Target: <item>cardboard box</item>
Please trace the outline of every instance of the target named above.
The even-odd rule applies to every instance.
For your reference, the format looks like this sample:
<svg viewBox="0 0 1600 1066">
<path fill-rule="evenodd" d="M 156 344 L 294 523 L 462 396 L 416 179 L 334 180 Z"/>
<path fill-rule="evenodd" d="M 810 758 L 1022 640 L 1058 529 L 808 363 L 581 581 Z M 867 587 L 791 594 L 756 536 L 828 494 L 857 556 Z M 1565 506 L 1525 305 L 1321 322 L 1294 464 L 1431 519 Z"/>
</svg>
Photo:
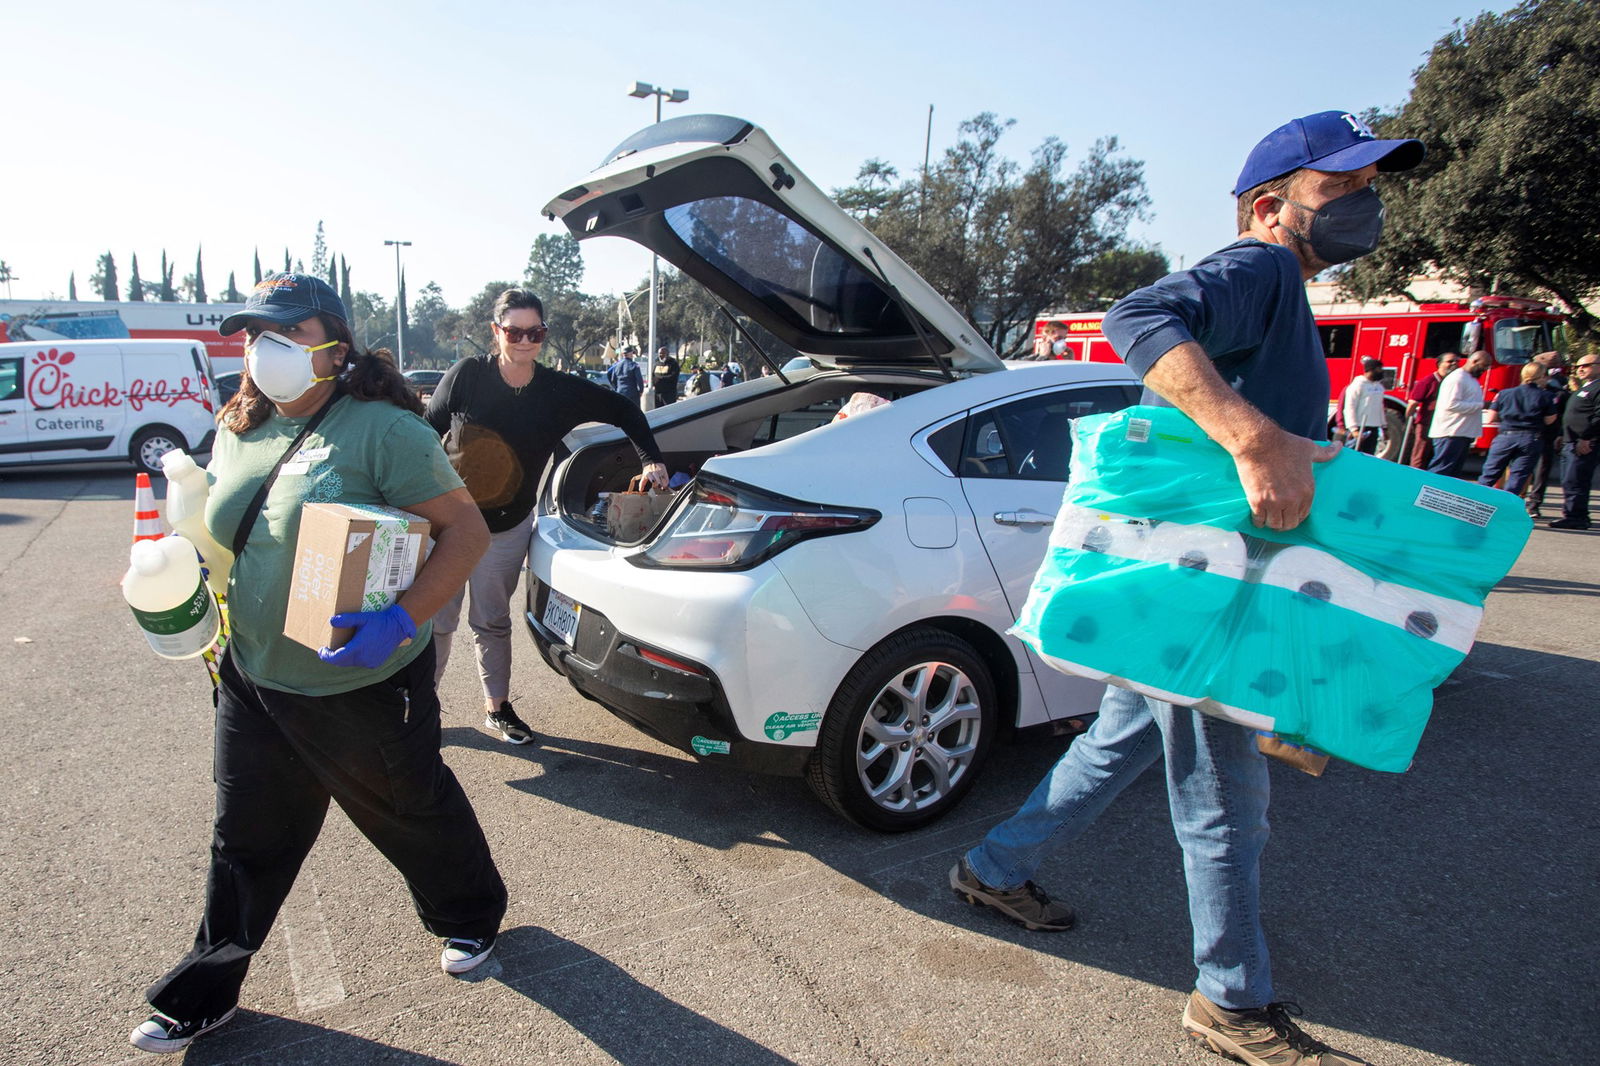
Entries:
<svg viewBox="0 0 1600 1066">
<path fill-rule="evenodd" d="M 284 635 L 312 649 L 340 647 L 349 639 L 352 629 L 331 627 L 327 621 L 337 613 L 382 610 L 396 601 L 400 593 L 409 588 L 432 546 L 429 521 L 407 512 L 388 507 L 334 503 L 307 503 L 303 507 L 284 628 Z"/>
</svg>

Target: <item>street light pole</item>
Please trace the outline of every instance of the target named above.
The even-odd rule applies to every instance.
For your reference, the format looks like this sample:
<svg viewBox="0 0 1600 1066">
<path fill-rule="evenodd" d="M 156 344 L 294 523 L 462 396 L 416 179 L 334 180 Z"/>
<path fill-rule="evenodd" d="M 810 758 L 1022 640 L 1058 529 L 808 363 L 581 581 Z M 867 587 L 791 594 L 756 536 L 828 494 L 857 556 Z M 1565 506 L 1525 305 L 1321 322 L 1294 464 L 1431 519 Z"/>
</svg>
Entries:
<svg viewBox="0 0 1600 1066">
<path fill-rule="evenodd" d="M 403 329 L 403 319 L 404 315 L 403 302 L 404 298 L 401 267 L 401 247 L 411 245 L 411 241 L 384 240 L 385 246 L 394 246 L 396 262 L 396 292 L 397 296 L 395 308 L 397 341 L 397 369 L 403 372 L 405 352 Z"/>
<path fill-rule="evenodd" d="M 648 341 L 645 372 L 645 386 L 641 399 L 641 407 L 647 411 L 654 408 L 654 372 L 657 346 L 658 280 L 658 256 L 652 253 L 649 284 Z M 688 90 L 676 89 L 668 90 L 637 81 L 628 95 L 637 98 L 655 97 L 655 123 L 661 122 L 663 96 L 668 102 L 681 103 L 689 98 Z"/>
</svg>

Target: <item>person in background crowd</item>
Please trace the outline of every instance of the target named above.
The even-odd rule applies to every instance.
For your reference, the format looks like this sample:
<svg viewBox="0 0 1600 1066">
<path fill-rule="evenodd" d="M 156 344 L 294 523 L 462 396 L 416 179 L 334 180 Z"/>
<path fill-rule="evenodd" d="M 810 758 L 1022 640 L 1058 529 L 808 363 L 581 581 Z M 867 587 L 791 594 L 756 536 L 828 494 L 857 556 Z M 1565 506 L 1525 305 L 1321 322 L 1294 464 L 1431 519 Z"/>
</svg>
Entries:
<svg viewBox="0 0 1600 1066">
<path fill-rule="evenodd" d="M 743 381 L 743 373 L 742 366 L 736 361 L 731 358 L 718 376 L 718 387 L 729 387 Z"/>
<path fill-rule="evenodd" d="M 1530 516 L 1539 518 L 1552 473 L 1558 471 L 1558 461 L 1563 430 L 1561 419 L 1570 394 L 1568 390 L 1569 377 L 1566 371 L 1566 359 L 1561 353 L 1551 351 L 1536 354 L 1532 361 L 1545 369 L 1546 377 L 1543 387 L 1550 395 L 1555 407 L 1556 420 L 1541 431 L 1539 456 L 1524 494 L 1525 505 Z"/>
<path fill-rule="evenodd" d="M 625 399 L 637 404 L 642 396 L 644 387 L 643 374 L 636 361 L 637 349 L 631 345 L 624 348 L 620 356 L 605 373 L 613 390 Z"/>
<path fill-rule="evenodd" d="M 703 395 L 713 390 L 714 385 L 705 360 L 710 357 L 709 351 L 695 367 L 686 385 L 686 396 L 691 397 Z"/>
<path fill-rule="evenodd" d="M 1052 321 L 1038 338 L 1035 349 L 1035 358 L 1041 360 L 1057 360 L 1067 358 L 1068 352 L 1066 328 L 1063 324 Z"/>
<path fill-rule="evenodd" d="M 1428 468 L 1429 472 L 1455 477 L 1472 444 L 1482 432 L 1484 399 L 1484 392 L 1477 379 L 1489 368 L 1490 361 L 1486 352 L 1478 351 L 1473 353 L 1462 367 L 1454 371 L 1441 381 L 1429 430 L 1433 448 L 1433 458 Z"/>
<path fill-rule="evenodd" d="M 463 588 L 443 604 L 434 620 L 438 678 L 443 676 L 466 591 L 470 591 L 469 625 L 472 629 L 485 706 L 484 728 L 512 744 L 530 743 L 535 735 L 509 702 L 512 650 L 510 602 L 523 571 L 530 543 L 538 484 L 544 468 L 563 437 L 579 424 L 598 421 L 624 429 L 639 456 L 645 477 L 659 490 L 667 489 L 668 473 L 642 410 L 635 401 L 579 377 L 544 367 L 537 360 L 548 332 L 541 299 L 524 289 L 502 291 L 492 310 L 496 351 L 460 359 L 446 372 L 427 408 L 427 417 L 488 528 L 490 545 Z"/>
<path fill-rule="evenodd" d="M 146 992 L 155 1013 L 131 1032 L 130 1043 L 147 1052 L 174 1053 L 233 1017 L 245 976 L 320 832 L 331 798 L 404 878 L 422 925 L 444 941 L 439 965 L 449 974 L 468 972 L 489 956 L 506 908 L 508 895 L 472 806 L 440 754 L 441 730 L 428 619 L 460 588 L 489 541 L 483 520 L 420 414 L 420 403 L 385 351 L 358 351 L 339 295 L 319 277 L 281 272 L 259 282 L 241 311 L 220 322 L 221 335 L 247 334 L 242 385 L 219 414 L 205 524 L 220 544 L 242 544 L 228 584 L 232 635 L 220 667 L 215 717 L 216 810 L 204 915 L 189 953 Z M 283 635 L 303 505 L 312 501 L 399 507 L 428 520 L 435 546 L 399 600 L 383 610 L 335 615 L 331 624 L 355 630 L 339 649 L 314 651 Z M 281 469 L 291 450 L 304 458 L 295 474 Z"/>
<path fill-rule="evenodd" d="M 1549 528 L 1583 530 L 1590 529 L 1589 498 L 1597 467 L 1600 463 L 1600 368 L 1600 356 L 1592 352 L 1579 358 L 1574 365 L 1572 396 L 1568 400 L 1562 422 L 1566 447 L 1566 463 L 1562 479 L 1564 497 L 1562 518 L 1549 522 Z"/>
<path fill-rule="evenodd" d="M 669 354 L 667 346 L 658 347 L 653 373 L 653 387 L 655 391 L 655 405 L 659 407 L 673 404 L 678 397 L 678 387 L 680 371 L 680 364 L 677 358 Z"/>
<path fill-rule="evenodd" d="M 1384 367 L 1380 360 L 1368 358 L 1362 360 L 1363 375 L 1352 380 L 1343 393 L 1341 405 L 1344 424 L 1349 441 L 1363 454 L 1375 454 L 1384 435 L 1386 414 L 1384 404 Z"/>
<path fill-rule="evenodd" d="M 1401 458 L 1407 465 L 1426 471 L 1432 458 L 1432 444 L 1429 433 L 1435 409 L 1440 383 L 1460 364 L 1460 355 L 1454 352 L 1443 352 L 1438 358 L 1435 372 L 1415 381 L 1408 394 L 1405 413 L 1410 441 L 1409 454 Z"/>
<path fill-rule="evenodd" d="M 1522 367 L 1518 386 L 1501 391 L 1487 409 L 1486 421 L 1498 429 L 1485 460 L 1479 484 L 1494 486 L 1503 472 L 1506 476 L 1505 490 L 1520 496 L 1538 460 L 1544 431 L 1556 421 L 1554 397 L 1544 388 L 1545 370 L 1539 364 L 1530 362 Z"/>
<path fill-rule="evenodd" d="M 1235 186 L 1240 239 L 1193 266 L 1125 297 L 1104 318 L 1105 333 L 1120 357 L 1144 378 L 1145 402 L 1175 405 L 1232 456 L 1256 525 L 1288 531 L 1306 520 L 1315 490 L 1312 465 L 1338 456 L 1338 446 L 1326 445 L 1329 373 L 1303 283 L 1321 271 L 1374 250 L 1381 234 L 1382 205 L 1371 185 L 1380 170 L 1406 170 L 1420 162 L 1424 148 L 1418 140 L 1378 140 L 1352 113 L 1325 112 L 1292 121 L 1267 136 L 1252 151 Z M 1171 821 L 1183 854 L 1197 981 L 1181 1020 L 1183 1028 L 1210 1050 L 1258 1066 L 1348 1066 L 1362 1061 L 1307 1036 L 1293 1020 L 1299 1008 L 1275 1001 L 1260 899 L 1261 858 L 1268 836 L 1269 775 L 1254 730 L 1117 687 L 1108 687 L 1096 718 L 1011 818 L 996 826 L 950 870 L 949 883 L 959 898 L 994 910 L 1032 930 L 1062 931 L 1074 925 L 1072 909 L 1051 899 L 1030 880 L 1050 850 L 1076 840 L 1119 793 L 1151 766 L 1163 765 Z"/>
</svg>

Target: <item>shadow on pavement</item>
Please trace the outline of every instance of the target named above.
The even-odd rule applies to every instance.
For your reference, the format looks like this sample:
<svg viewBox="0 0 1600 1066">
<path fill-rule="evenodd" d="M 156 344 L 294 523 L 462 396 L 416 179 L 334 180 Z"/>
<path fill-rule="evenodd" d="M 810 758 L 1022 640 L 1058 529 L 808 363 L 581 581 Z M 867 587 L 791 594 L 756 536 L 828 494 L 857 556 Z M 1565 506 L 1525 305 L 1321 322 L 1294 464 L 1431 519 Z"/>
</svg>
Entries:
<svg viewBox="0 0 1600 1066">
<path fill-rule="evenodd" d="M 500 953 L 501 970 L 495 977 L 511 989 L 554 1014 L 623 1066 L 694 1063 L 704 1066 L 792 1066 L 792 1060 L 708 1018 L 638 981 L 620 966 L 581 945 L 544 930 L 523 928 L 508 933 Z M 527 1048 L 528 1062 L 542 1057 L 541 1049 Z"/>
<path fill-rule="evenodd" d="M 1600 596 L 1600 585 L 1565 579 L 1553 579 L 1512 576 L 1504 579 L 1494 587 L 1496 592 L 1526 593 L 1540 593 L 1566 595 Z"/>
<path fill-rule="evenodd" d="M 332 1063 L 349 1066 L 380 1062 L 400 1066 L 452 1066 L 451 1061 L 403 1050 L 339 1030 L 330 1029 L 307 1022 L 240 1009 L 232 1023 L 210 1035 L 197 1039 L 177 1061 L 187 1066 L 319 1066 Z M 145 1056 L 150 1062 L 161 1061 L 153 1056 Z"/>
<path fill-rule="evenodd" d="M 1336 1027 L 1471 1063 L 1577 1062 L 1592 1044 L 1592 917 L 1600 908 L 1600 860 L 1590 842 L 1600 812 L 1591 773 L 1600 762 L 1600 732 L 1594 724 L 1600 666 L 1590 660 L 1482 643 L 1441 690 L 1412 771 L 1386 775 L 1339 763 L 1320 780 L 1274 765 L 1273 839 L 1266 856 L 1264 899 L 1278 997 L 1303 1003 L 1309 1028 Z M 944 880 L 954 857 L 1017 807 L 1066 746 L 1062 740 L 1000 746 L 965 804 L 939 823 L 909 835 L 881 836 L 845 824 L 821 807 L 800 780 L 747 775 L 669 755 L 565 737 L 545 737 L 540 746 L 514 750 L 544 770 L 510 787 L 589 814 L 725 851 L 743 845 L 803 852 L 906 908 L 995 939 L 1173 990 L 1173 1026 L 1193 978 L 1184 880 L 1160 776 L 1151 772 L 1132 784 L 1081 840 L 1046 861 L 1036 880 L 1079 910 L 1080 927 L 1070 934 L 1033 934 L 956 901 Z M 1504 1019 L 1540 1036 L 1527 1057 L 1507 1045 Z M 447 742 L 508 750 L 473 730 L 449 729 Z"/>
</svg>

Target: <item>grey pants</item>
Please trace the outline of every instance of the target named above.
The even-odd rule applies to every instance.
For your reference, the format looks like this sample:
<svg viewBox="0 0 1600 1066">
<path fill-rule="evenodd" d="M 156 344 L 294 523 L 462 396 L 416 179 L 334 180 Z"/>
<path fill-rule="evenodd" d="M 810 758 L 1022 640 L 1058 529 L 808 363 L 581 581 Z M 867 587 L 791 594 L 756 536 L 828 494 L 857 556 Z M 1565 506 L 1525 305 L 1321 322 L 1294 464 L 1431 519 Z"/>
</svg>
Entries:
<svg viewBox="0 0 1600 1066">
<path fill-rule="evenodd" d="M 491 534 L 489 547 L 471 574 L 467 583 L 432 619 L 437 663 L 435 676 L 436 684 L 441 679 L 452 648 L 453 635 L 458 626 L 464 596 L 470 591 L 468 622 L 473 634 L 484 697 L 495 704 L 508 700 L 512 653 L 511 648 L 512 618 L 510 605 L 527 557 L 534 518 L 531 513 L 525 520 L 509 530 Z"/>
</svg>

